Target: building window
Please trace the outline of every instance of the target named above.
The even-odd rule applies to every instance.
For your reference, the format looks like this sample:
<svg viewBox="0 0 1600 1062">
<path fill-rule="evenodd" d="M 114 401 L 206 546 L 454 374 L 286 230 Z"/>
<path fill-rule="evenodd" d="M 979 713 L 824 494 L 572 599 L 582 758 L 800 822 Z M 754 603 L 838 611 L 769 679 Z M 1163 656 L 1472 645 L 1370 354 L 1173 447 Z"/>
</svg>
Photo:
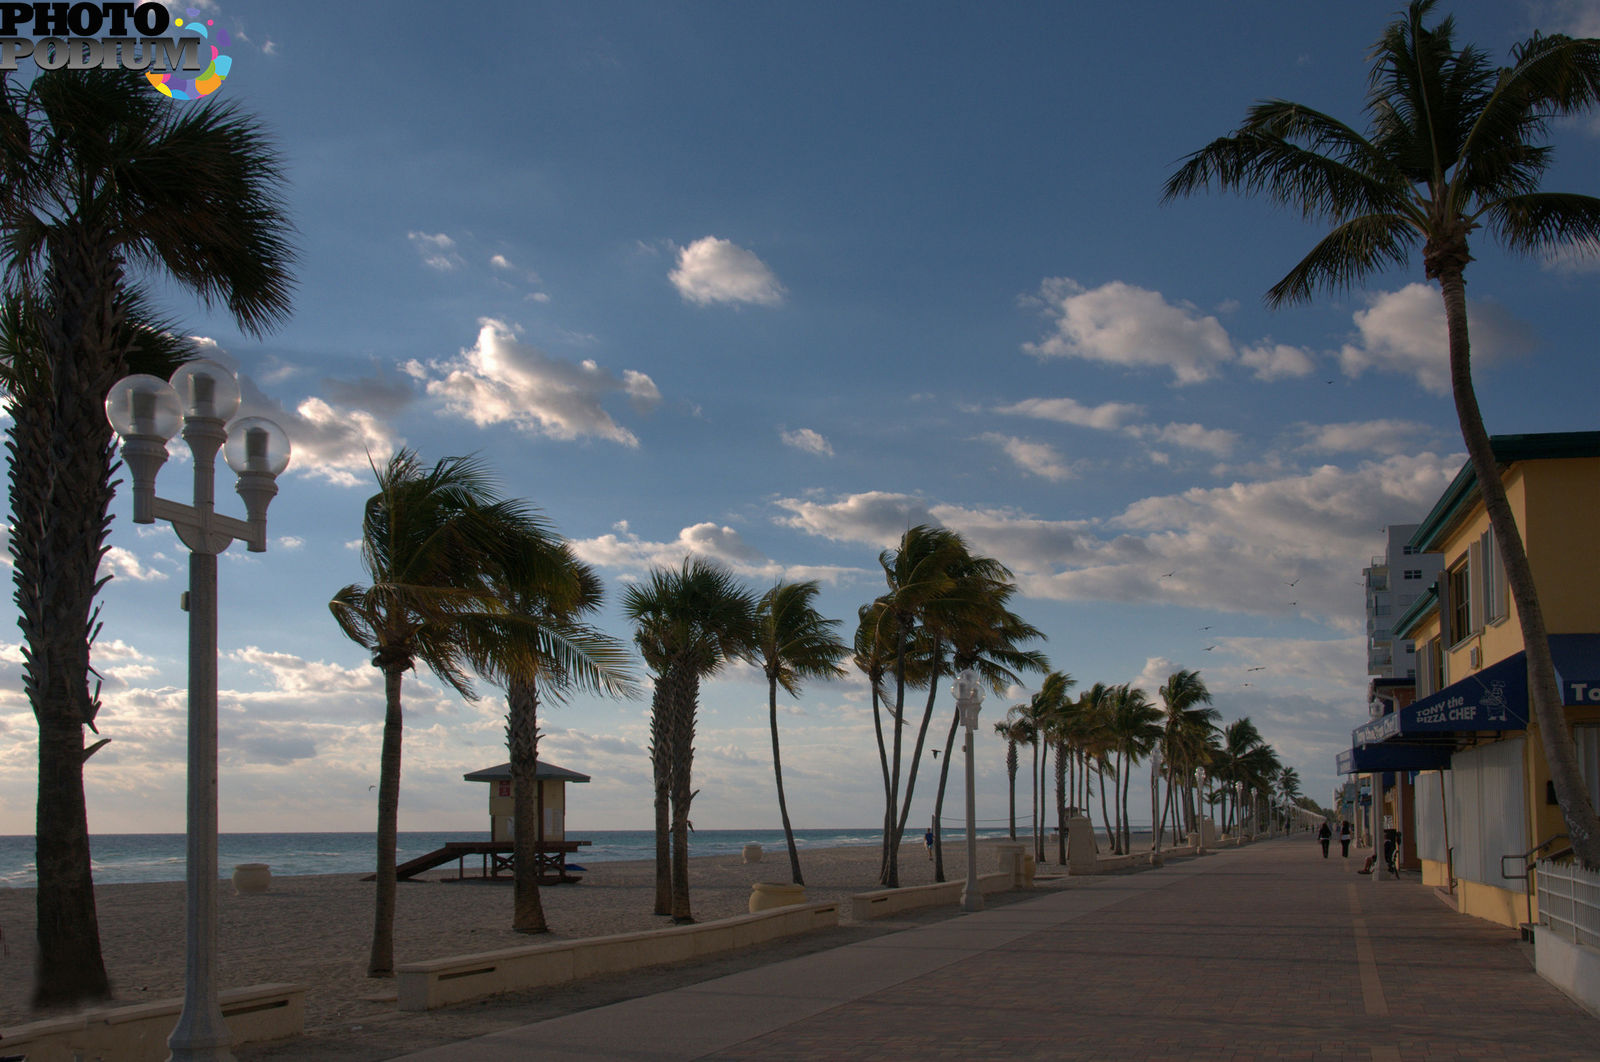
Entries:
<svg viewBox="0 0 1600 1062">
<path fill-rule="evenodd" d="M 1503 564 L 1492 527 L 1481 536 L 1479 544 L 1480 568 L 1482 572 L 1482 613 L 1486 622 L 1494 622 L 1509 616 L 1509 600 L 1508 587 Z"/>
<path fill-rule="evenodd" d="M 1404 580 L 1420 580 L 1423 576 L 1422 570 L 1418 569 L 1405 569 L 1403 575 Z"/>
<path fill-rule="evenodd" d="M 1451 645 L 1458 643 L 1474 632 L 1471 585 L 1471 564 L 1465 561 L 1447 571 L 1448 615 L 1449 623 L 1448 640 Z"/>
<path fill-rule="evenodd" d="M 1421 552 L 1419 549 L 1410 545 L 1403 546 L 1403 555 L 1410 556 Z"/>
</svg>

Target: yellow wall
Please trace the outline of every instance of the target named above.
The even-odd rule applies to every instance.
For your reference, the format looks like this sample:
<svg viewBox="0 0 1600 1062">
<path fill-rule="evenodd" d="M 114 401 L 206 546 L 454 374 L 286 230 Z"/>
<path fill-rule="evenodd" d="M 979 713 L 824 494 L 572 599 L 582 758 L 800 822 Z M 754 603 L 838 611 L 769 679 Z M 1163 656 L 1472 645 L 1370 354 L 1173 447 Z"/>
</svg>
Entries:
<svg viewBox="0 0 1600 1062">
<path fill-rule="evenodd" d="M 1423 858 L 1420 860 L 1423 885 L 1445 888 L 1450 888 L 1450 877 L 1447 864 Z"/>
<path fill-rule="evenodd" d="M 1456 888 L 1457 896 L 1457 908 L 1460 913 L 1512 927 L 1520 925 L 1528 916 L 1528 901 L 1524 894 L 1480 883 L 1458 879 Z M 1533 912 L 1537 916 L 1536 903 Z"/>
<path fill-rule="evenodd" d="M 505 782 L 507 795 L 501 795 L 502 782 L 490 781 L 489 786 L 489 813 L 491 820 L 491 839 L 508 842 L 512 839 L 505 823 L 514 816 L 514 783 Z M 544 841 L 564 841 L 565 781 L 558 779 L 545 779 L 540 781 L 546 813 L 553 809 L 559 812 L 554 819 L 555 827 L 539 838 Z"/>
<path fill-rule="evenodd" d="M 1551 634 L 1600 631 L 1600 551 L 1593 531 L 1600 518 L 1600 457 L 1522 463 L 1512 468 L 1527 468 L 1528 486 L 1524 535 L 1548 629 Z"/>
</svg>

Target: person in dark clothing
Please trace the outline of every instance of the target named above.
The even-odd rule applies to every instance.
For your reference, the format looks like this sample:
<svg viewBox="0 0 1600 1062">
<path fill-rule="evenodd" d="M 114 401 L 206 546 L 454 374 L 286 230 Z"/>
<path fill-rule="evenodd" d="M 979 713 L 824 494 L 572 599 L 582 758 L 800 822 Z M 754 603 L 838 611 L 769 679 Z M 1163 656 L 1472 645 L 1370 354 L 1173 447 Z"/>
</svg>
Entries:
<svg viewBox="0 0 1600 1062">
<path fill-rule="evenodd" d="M 1352 839 L 1352 828 L 1349 820 L 1342 820 L 1339 832 L 1339 839 L 1341 846 L 1341 854 L 1343 858 L 1348 858 L 1349 847 Z"/>
<path fill-rule="evenodd" d="M 1332 831 L 1330 826 L 1325 820 L 1318 831 L 1317 836 L 1321 846 L 1323 857 L 1328 859 Z"/>
</svg>

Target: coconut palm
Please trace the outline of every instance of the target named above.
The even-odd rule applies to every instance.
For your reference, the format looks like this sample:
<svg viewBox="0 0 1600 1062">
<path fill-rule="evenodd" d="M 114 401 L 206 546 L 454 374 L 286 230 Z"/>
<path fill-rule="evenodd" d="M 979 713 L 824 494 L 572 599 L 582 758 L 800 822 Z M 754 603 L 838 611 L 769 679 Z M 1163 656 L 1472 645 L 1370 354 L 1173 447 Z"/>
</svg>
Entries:
<svg viewBox="0 0 1600 1062">
<path fill-rule="evenodd" d="M 754 662 L 762 668 L 768 683 L 773 765 L 793 884 L 804 884 L 784 791 L 779 745 L 777 692 L 780 685 L 790 696 L 798 697 L 803 679 L 842 677 L 846 672 L 839 664 L 851 651 L 837 636 L 839 621 L 824 618 L 813 604 L 821 585 L 815 581 L 792 583 L 780 581 L 762 595 L 756 605 Z"/>
<path fill-rule="evenodd" d="M 505 650 L 487 660 L 483 671 L 505 687 L 507 695 L 506 731 L 513 796 L 513 930 L 526 933 L 548 932 L 539 889 L 538 710 L 542 699 L 560 702 L 573 690 L 628 697 L 636 692 L 623 643 L 583 622 L 581 618 L 600 609 L 604 586 L 592 568 L 578 560 L 563 542 L 553 557 L 530 551 L 540 562 L 528 572 L 506 572 L 494 580 L 493 589 L 506 613 Z"/>
<path fill-rule="evenodd" d="M 1221 750 L 1213 767 L 1213 774 L 1236 789 L 1248 781 L 1246 758 L 1252 750 L 1263 744 L 1259 731 L 1247 716 L 1227 724 L 1223 730 Z M 1231 834 L 1243 825 L 1239 817 L 1239 809 L 1236 802 L 1225 813 L 1225 827 Z"/>
<path fill-rule="evenodd" d="M 112 494 L 112 433 L 102 409 L 107 390 L 129 370 L 134 334 L 126 325 L 137 309 L 130 271 L 172 280 L 207 304 L 222 304 L 242 329 L 259 335 L 286 317 L 289 307 L 290 224 L 279 196 L 281 165 L 258 124 L 228 105 L 172 106 L 135 73 L 64 69 L 41 72 L 27 82 L 0 74 L 0 246 L 7 296 L 26 304 L 39 351 L 37 389 L 28 403 L 16 405 L 10 475 L 15 585 L 24 645 L 23 685 L 39 725 L 36 843 L 38 947 L 33 1001 L 40 1008 L 105 999 L 110 990 L 99 948 L 83 791 L 84 726 L 93 729 L 100 702 L 88 657 Z"/>
<path fill-rule="evenodd" d="M 692 789 L 693 743 L 701 679 L 716 673 L 729 660 L 750 657 L 755 645 L 754 597 L 723 568 L 702 558 L 687 558 L 680 569 L 655 569 L 646 581 L 629 587 L 624 596 L 624 613 L 636 626 L 635 640 L 656 677 L 656 690 L 652 702 L 652 758 L 656 787 L 657 861 L 657 913 L 670 914 L 676 924 L 693 922 L 688 883 L 688 838 Z M 661 908 L 663 877 L 671 891 L 666 911 Z M 666 868 L 662 856 L 668 829 L 671 843 Z"/>
<path fill-rule="evenodd" d="M 1058 862 L 1064 865 L 1067 859 L 1067 794 L 1069 769 L 1076 766 L 1078 779 L 1086 785 L 1087 749 L 1097 746 L 1104 717 L 1104 704 L 1111 688 L 1098 681 L 1074 699 L 1062 696 L 1046 724 L 1054 761 L 1055 799 L 1058 828 Z M 1080 808 L 1088 806 L 1086 794 L 1073 793 L 1073 805 Z"/>
<path fill-rule="evenodd" d="M 1453 19 L 1426 26 L 1434 0 L 1412 0 L 1407 10 L 1388 26 L 1372 51 L 1365 134 L 1312 108 L 1278 99 L 1256 104 L 1239 129 L 1190 155 L 1165 186 L 1167 200 L 1211 186 L 1261 194 L 1335 226 L 1267 295 L 1272 306 L 1309 300 L 1318 289 L 1341 290 L 1384 269 L 1407 264 L 1420 244 L 1425 277 L 1439 282 L 1444 310 L 1452 392 L 1469 460 L 1498 544 L 1526 650 L 1532 711 L 1574 850 L 1588 865 L 1600 865 L 1600 819 L 1586 789 L 1555 677 L 1539 595 L 1482 417 L 1472 380 L 1465 282 L 1472 233 L 1482 229 L 1516 254 L 1558 250 L 1590 254 L 1600 248 L 1600 197 L 1540 191 L 1540 179 L 1555 158 L 1545 139 L 1551 120 L 1587 111 L 1600 101 L 1600 40 L 1536 34 L 1512 48 L 1510 65 L 1497 68 L 1479 47 L 1455 45 Z"/>
<path fill-rule="evenodd" d="M 1025 708 L 1025 717 L 1034 736 L 1033 747 L 1033 774 L 1032 787 L 1034 800 L 1033 831 L 1034 856 L 1037 862 L 1044 863 L 1044 786 L 1049 779 L 1040 777 L 1040 756 L 1044 748 L 1060 740 L 1063 712 L 1067 697 L 1075 682 L 1071 675 L 1062 671 L 1051 671 L 1042 679 L 1039 690 L 1031 696 Z"/>
<path fill-rule="evenodd" d="M 484 466 L 475 457 L 451 457 L 425 468 L 414 451 L 401 450 L 377 473 L 378 491 L 364 505 L 360 556 L 370 583 L 346 585 L 334 595 L 328 606 L 344 634 L 368 651 L 383 676 L 386 706 L 378 788 L 375 912 L 368 976 L 394 976 L 393 929 L 396 897 L 395 865 L 403 727 L 402 680 L 419 661 L 464 698 L 476 697 L 468 669 L 491 667 L 489 662 L 537 639 L 536 626 L 509 616 L 493 584 L 514 572 L 517 585 L 529 585 L 558 567 L 563 553 L 553 533 L 522 502 L 502 500 Z"/>
<path fill-rule="evenodd" d="M 1023 648 L 1025 642 L 1044 639 L 1044 633 L 1005 606 L 1017 590 L 1009 571 L 996 561 L 975 557 L 969 565 L 973 575 L 985 580 L 986 592 L 975 601 L 976 608 L 948 633 L 951 646 L 951 677 L 971 668 L 978 675 L 980 682 L 997 695 L 1021 681 L 1020 672 L 1048 672 L 1050 663 L 1041 651 Z M 935 881 L 945 881 L 940 824 L 956 736 L 960 723 L 958 711 L 953 708 L 941 765 L 933 813 Z"/>
<path fill-rule="evenodd" d="M 1158 691 L 1163 714 L 1162 758 L 1167 774 L 1167 799 L 1163 806 L 1158 832 L 1164 828 L 1169 805 L 1174 814 L 1174 826 L 1178 827 L 1179 793 L 1183 794 L 1182 807 L 1188 828 L 1197 829 L 1194 807 L 1189 797 L 1191 781 L 1197 768 L 1207 766 L 1210 760 L 1210 745 L 1220 714 L 1210 706 L 1212 697 L 1199 673 L 1186 668 L 1172 673 Z"/>
<path fill-rule="evenodd" d="M 1119 834 L 1115 850 L 1119 853 L 1131 852 L 1131 831 L 1128 814 L 1129 792 L 1134 765 L 1150 753 L 1163 737 L 1162 712 L 1141 689 L 1125 684 L 1113 688 L 1110 696 L 1107 723 L 1112 746 L 1117 758 L 1117 772 L 1121 782 L 1118 806 Z"/>
<path fill-rule="evenodd" d="M 878 557 L 888 588 L 868 614 L 876 628 L 869 640 L 881 646 L 893 646 L 890 668 L 895 680 L 893 717 L 897 720 L 889 750 L 889 782 L 884 821 L 884 865 L 880 881 L 887 887 L 898 887 L 898 853 L 912 801 L 916 778 L 940 676 L 945 673 L 952 632 L 966 624 L 990 602 L 992 589 L 1009 573 L 995 562 L 973 557 L 961 536 L 948 530 L 920 524 L 905 531 L 897 549 L 883 551 Z M 929 690 L 901 796 L 906 687 L 917 685 L 920 676 Z"/>
<path fill-rule="evenodd" d="M 1031 730 L 1027 721 L 1019 716 L 1020 706 L 1012 706 L 1004 719 L 993 724 L 995 732 L 1007 742 L 1006 765 L 1008 781 L 1008 839 L 1016 841 L 1016 813 L 1015 782 L 1019 767 L 1018 745 L 1032 741 Z"/>
</svg>

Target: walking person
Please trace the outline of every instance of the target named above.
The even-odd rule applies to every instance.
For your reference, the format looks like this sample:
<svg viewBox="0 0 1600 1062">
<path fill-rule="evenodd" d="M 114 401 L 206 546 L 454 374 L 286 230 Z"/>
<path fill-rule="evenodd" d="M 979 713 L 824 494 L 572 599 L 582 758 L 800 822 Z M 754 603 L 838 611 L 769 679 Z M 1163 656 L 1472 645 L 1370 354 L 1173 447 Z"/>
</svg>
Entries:
<svg viewBox="0 0 1600 1062">
<path fill-rule="evenodd" d="M 1317 836 L 1321 846 L 1323 857 L 1328 859 L 1332 831 L 1328 822 L 1324 821 L 1318 831 Z"/>
<path fill-rule="evenodd" d="M 1339 839 L 1341 846 L 1341 852 L 1342 858 L 1348 859 L 1349 848 L 1352 838 L 1352 830 L 1351 823 L 1347 820 L 1342 820 L 1339 832 Z"/>
</svg>

